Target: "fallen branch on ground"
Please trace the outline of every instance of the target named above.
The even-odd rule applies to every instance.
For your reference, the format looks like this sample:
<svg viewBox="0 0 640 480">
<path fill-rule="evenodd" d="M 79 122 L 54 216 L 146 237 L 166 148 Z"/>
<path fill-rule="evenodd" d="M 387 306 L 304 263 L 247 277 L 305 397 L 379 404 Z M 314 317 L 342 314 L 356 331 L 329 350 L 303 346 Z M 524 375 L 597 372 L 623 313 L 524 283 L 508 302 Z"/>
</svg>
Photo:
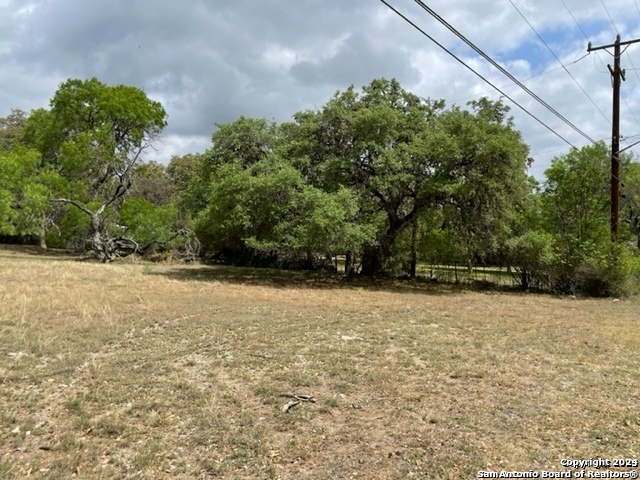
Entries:
<svg viewBox="0 0 640 480">
<path fill-rule="evenodd" d="M 315 403 L 316 399 L 311 395 L 304 395 L 293 393 L 286 393 L 279 396 L 289 398 L 293 399 L 282 407 L 282 411 L 285 413 L 289 413 L 290 409 L 296 406 L 302 402 Z"/>
</svg>

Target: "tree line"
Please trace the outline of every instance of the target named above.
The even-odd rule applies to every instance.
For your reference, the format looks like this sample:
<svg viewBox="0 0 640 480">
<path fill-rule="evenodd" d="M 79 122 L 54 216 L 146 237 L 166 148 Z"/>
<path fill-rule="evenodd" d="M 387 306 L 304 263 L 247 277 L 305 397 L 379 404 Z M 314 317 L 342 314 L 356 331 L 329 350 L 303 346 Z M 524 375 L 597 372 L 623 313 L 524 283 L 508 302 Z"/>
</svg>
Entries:
<svg viewBox="0 0 640 480">
<path fill-rule="evenodd" d="M 352 86 L 335 94 L 320 108 L 296 113 L 288 123 L 241 117 L 231 123 L 217 125 L 212 135 L 212 146 L 204 153 L 174 156 L 168 165 L 142 160 L 168 123 L 165 109 L 135 86 L 107 86 L 95 78 L 88 80 L 69 79 L 56 90 L 49 107 L 27 113 L 16 109 L 0 121 L 0 241 L 34 240 L 42 247 L 71 248 L 78 252 L 90 251 L 103 263 L 131 254 L 156 254 L 277 268 L 337 269 L 337 258 L 344 259 L 345 274 L 415 276 L 419 264 L 462 265 L 471 270 L 476 263 L 509 268 L 522 288 L 607 295 L 634 293 L 640 270 L 640 166 L 629 153 L 622 156 L 623 188 L 621 241 L 613 244 L 609 232 L 609 150 L 602 142 L 556 156 L 541 183 L 528 174 L 532 158 L 504 103 L 483 98 L 470 102 L 466 108 L 447 106 L 443 100 L 424 99 L 402 88 L 396 80 L 378 79 L 358 90 Z"/>
</svg>

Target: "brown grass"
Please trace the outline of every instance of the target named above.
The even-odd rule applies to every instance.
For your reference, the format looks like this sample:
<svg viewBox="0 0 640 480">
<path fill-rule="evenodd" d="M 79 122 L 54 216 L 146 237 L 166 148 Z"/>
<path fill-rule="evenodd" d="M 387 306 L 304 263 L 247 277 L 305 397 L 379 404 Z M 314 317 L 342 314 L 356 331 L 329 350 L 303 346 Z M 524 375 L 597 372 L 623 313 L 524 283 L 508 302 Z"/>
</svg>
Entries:
<svg viewBox="0 0 640 480">
<path fill-rule="evenodd" d="M 438 285 L 405 282 L 349 280 L 328 275 L 219 267 L 158 265 L 127 263 L 104 265 L 48 256 L 37 256 L 1 249 L 0 262 L 0 478 L 218 478 L 233 479 L 418 478 L 441 479 L 476 478 L 477 470 L 563 470 L 561 458 L 638 458 L 640 454 L 640 302 L 626 301 L 575 299 L 548 296 L 462 290 Z M 281 411 L 287 391 L 314 395 L 318 402 L 299 404 L 287 414 Z"/>
</svg>

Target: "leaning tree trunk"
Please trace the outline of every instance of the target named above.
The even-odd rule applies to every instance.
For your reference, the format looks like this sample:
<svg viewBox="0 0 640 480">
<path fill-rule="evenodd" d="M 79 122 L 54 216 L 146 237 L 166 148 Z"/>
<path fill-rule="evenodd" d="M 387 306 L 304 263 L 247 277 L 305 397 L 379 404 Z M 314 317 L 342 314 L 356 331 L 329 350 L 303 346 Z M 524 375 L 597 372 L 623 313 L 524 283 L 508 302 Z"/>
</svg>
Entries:
<svg viewBox="0 0 640 480">
<path fill-rule="evenodd" d="M 102 220 L 98 214 L 91 214 L 91 246 L 95 256 L 100 262 L 105 263 L 111 262 L 117 257 L 113 241 L 107 236 L 103 235 L 103 224 Z"/>
</svg>

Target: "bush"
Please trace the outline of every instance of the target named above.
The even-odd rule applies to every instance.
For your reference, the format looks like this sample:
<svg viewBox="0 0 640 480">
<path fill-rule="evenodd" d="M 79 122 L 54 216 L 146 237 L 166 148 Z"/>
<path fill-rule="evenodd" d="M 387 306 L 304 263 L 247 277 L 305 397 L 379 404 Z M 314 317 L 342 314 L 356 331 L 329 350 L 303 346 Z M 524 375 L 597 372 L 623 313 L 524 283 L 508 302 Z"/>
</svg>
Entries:
<svg viewBox="0 0 640 480">
<path fill-rule="evenodd" d="M 562 293 L 579 293 L 590 296 L 601 297 L 627 297 L 637 294 L 640 280 L 640 256 L 637 251 L 623 245 L 611 245 L 611 250 L 605 255 L 595 255 L 591 256 L 583 255 L 581 259 L 572 264 L 551 267 L 554 280 L 552 290 Z"/>
<path fill-rule="evenodd" d="M 640 254 L 637 249 L 624 245 L 607 242 L 596 245 L 590 241 L 576 246 L 568 256 L 563 239 L 544 232 L 530 231 L 520 236 L 511 239 L 505 243 L 510 264 L 517 274 L 516 280 L 522 288 L 537 288 L 558 293 L 579 294 L 600 297 L 627 297 L 638 293 L 640 284 Z"/>
<path fill-rule="evenodd" d="M 516 281 L 521 288 L 526 289 L 533 287 L 545 290 L 550 288 L 551 284 L 553 265 L 555 261 L 555 256 L 553 250 L 553 236 L 544 232 L 531 230 L 520 236 L 510 239 L 506 242 L 507 256 L 510 265 L 517 272 Z"/>
<path fill-rule="evenodd" d="M 640 255 L 637 249 L 631 249 L 622 245 L 617 245 L 613 253 L 612 258 L 603 273 L 603 279 L 609 295 L 619 297 L 627 297 L 639 293 L 640 289 Z"/>
</svg>

